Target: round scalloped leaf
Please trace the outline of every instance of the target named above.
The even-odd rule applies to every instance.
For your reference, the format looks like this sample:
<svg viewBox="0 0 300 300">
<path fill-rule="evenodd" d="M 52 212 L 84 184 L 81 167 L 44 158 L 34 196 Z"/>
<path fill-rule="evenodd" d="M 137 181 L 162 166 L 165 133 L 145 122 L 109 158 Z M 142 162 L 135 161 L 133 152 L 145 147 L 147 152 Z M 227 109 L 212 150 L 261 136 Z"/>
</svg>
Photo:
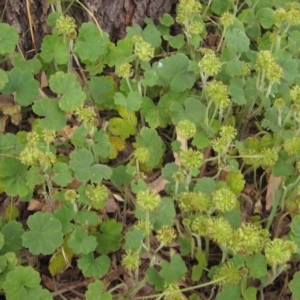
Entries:
<svg viewBox="0 0 300 300">
<path fill-rule="evenodd" d="M 1 228 L 1 233 L 3 234 L 5 242 L 1 250 L 0 251 L 0 255 L 4 255 L 6 253 L 10 252 L 14 252 L 15 254 L 19 254 L 19 252 L 22 247 L 22 235 L 24 234 L 24 230 L 22 224 L 19 222 L 15 221 L 11 221 L 7 223 Z"/>
<path fill-rule="evenodd" d="M 54 34 L 52 35 L 48 35 L 44 37 L 43 42 L 41 48 L 41 52 L 40 57 L 47 63 L 51 63 L 54 59 L 57 64 L 67 64 L 70 58 L 70 55 L 69 46 L 67 42 L 65 42 L 63 37 Z"/>
<path fill-rule="evenodd" d="M 3 69 L 0 69 L 0 90 L 3 89 L 8 81 L 8 77 L 6 73 Z"/>
<path fill-rule="evenodd" d="M 82 271 L 85 277 L 94 277 L 92 278 L 98 279 L 102 277 L 108 272 L 110 265 L 110 259 L 107 255 L 102 255 L 94 259 L 94 257 L 93 253 L 91 253 L 87 255 L 83 255 L 78 261 L 78 266 Z"/>
<path fill-rule="evenodd" d="M 59 107 L 58 101 L 56 99 L 44 98 L 42 99 L 34 101 L 33 110 L 36 114 L 40 116 L 44 116 L 46 118 L 40 119 L 40 124 L 44 129 L 53 130 L 57 130 L 55 131 L 61 130 L 66 123 L 66 119 L 65 114 Z"/>
<path fill-rule="evenodd" d="M 18 42 L 19 36 L 18 36 L 16 28 L 4 23 L 0 23 L 0 54 L 8 54 L 14 51 L 15 48 Z"/>
<path fill-rule="evenodd" d="M 51 254 L 62 244 L 63 240 L 62 225 L 52 214 L 48 213 L 38 212 L 28 218 L 27 224 L 30 230 L 24 233 L 22 237 L 23 241 L 23 246 L 28 248 L 31 253 L 36 255 L 41 254 L 47 255 Z"/>
<path fill-rule="evenodd" d="M 29 267 L 17 266 L 13 271 L 9 272 L 6 278 L 6 281 L 3 286 L 4 290 L 6 294 L 6 299 L 9 300 L 24 299 L 47 300 L 51 300 L 53 299 L 49 291 L 44 289 L 40 285 L 40 280 L 39 273 L 32 268 L 33 267 Z"/>
<path fill-rule="evenodd" d="M 13 68 L 11 71 L 7 72 L 8 78 L 8 82 L 2 91 L 3 94 L 10 94 L 15 93 L 17 103 L 23 106 L 27 106 L 31 104 L 38 97 L 39 91 L 39 83 L 34 78 L 31 72 L 27 71 L 23 71 L 18 68 Z"/>
<path fill-rule="evenodd" d="M 40 70 L 42 66 L 42 65 L 38 58 L 36 57 L 35 57 L 31 59 L 24 59 L 21 54 L 18 53 L 14 55 L 12 62 L 14 66 L 24 71 L 28 71 L 34 74 L 37 74 Z"/>
<path fill-rule="evenodd" d="M 70 236 L 69 240 L 68 241 L 68 246 L 73 249 L 74 253 L 77 254 L 87 254 L 95 250 L 97 245 L 96 237 L 89 235 L 88 234 L 82 227 L 78 226 L 77 226 Z"/>
<path fill-rule="evenodd" d="M 68 112 L 73 112 L 74 110 L 82 105 L 86 97 L 85 93 L 83 92 L 79 83 L 76 79 L 75 75 L 71 73 L 67 74 L 63 72 L 58 72 L 51 76 L 49 82 L 50 87 L 52 91 L 58 94 L 63 94 L 59 101 L 59 106 L 63 111 Z"/>
<path fill-rule="evenodd" d="M 102 300 L 110 300 L 112 299 L 112 295 L 108 293 L 103 293 L 103 284 L 101 281 L 97 280 L 95 282 L 91 283 L 88 285 L 88 289 L 85 294 L 86 300 L 93 300 L 102 298 L 100 299 Z"/>
<path fill-rule="evenodd" d="M 68 164 L 60 162 L 58 162 L 54 165 L 53 170 L 55 174 L 54 179 L 53 177 L 54 182 L 62 187 L 64 187 L 71 183 L 73 179 L 71 172 L 71 171 Z"/>
<path fill-rule="evenodd" d="M 103 32 L 101 33 L 94 23 L 90 22 L 86 23 L 83 23 L 79 30 L 79 34 L 75 46 L 75 51 L 83 61 L 96 62 L 101 56 L 105 55 L 107 51 L 107 47 L 110 42 L 108 33 Z"/>
</svg>

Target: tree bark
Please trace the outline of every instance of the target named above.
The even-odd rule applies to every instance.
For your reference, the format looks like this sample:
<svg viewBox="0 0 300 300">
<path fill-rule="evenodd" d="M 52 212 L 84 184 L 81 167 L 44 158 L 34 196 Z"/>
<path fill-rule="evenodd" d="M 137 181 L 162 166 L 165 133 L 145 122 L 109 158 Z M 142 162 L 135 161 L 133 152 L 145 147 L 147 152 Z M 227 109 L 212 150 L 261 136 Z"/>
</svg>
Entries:
<svg viewBox="0 0 300 300">
<path fill-rule="evenodd" d="M 115 42 L 125 36 L 126 32 L 126 27 L 136 23 L 142 26 L 144 24 L 143 20 L 146 16 L 157 22 L 159 17 L 166 13 L 170 13 L 178 0 L 81 0 L 81 2 L 93 15 L 97 20 L 103 30 L 109 33 L 111 40 Z M 39 50 L 44 36 L 50 33 L 51 29 L 46 25 L 46 21 L 51 9 L 49 2 L 45 0 L 8 0 L 8 3 L 4 0 L 0 0 L 0 13 L 4 11 L 4 17 L 3 21 L 16 27 L 20 36 L 19 48 L 27 56 L 31 56 L 30 53 Z M 92 21 L 91 15 L 77 4 L 75 1 L 66 14 L 73 16 L 79 24 L 85 21 Z M 30 21 L 32 25 L 33 39 L 29 28 Z M 70 3 L 66 1 L 66 6 Z"/>
</svg>

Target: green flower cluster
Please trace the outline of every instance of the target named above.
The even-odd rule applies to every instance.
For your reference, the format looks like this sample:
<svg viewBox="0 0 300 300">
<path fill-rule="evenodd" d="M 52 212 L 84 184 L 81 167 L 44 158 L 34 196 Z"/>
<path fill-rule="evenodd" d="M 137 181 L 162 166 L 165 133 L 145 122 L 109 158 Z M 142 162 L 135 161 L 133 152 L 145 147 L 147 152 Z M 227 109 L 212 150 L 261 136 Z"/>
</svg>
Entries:
<svg viewBox="0 0 300 300">
<path fill-rule="evenodd" d="M 60 16 L 56 21 L 56 28 L 59 34 L 62 35 L 67 38 L 74 39 L 75 39 L 77 35 L 76 28 L 75 19 L 69 16 Z"/>
<path fill-rule="evenodd" d="M 178 197 L 178 203 L 181 210 L 185 212 L 206 212 L 211 208 L 212 204 L 212 200 L 210 196 L 204 193 L 200 192 L 181 192 Z"/>
<path fill-rule="evenodd" d="M 285 241 L 277 238 L 267 243 L 264 250 L 265 252 L 265 256 L 267 261 L 270 266 L 280 266 L 286 264 L 291 258 L 292 254 L 297 253 L 297 245 L 292 241 L 287 240 Z"/>
<path fill-rule="evenodd" d="M 124 78 L 128 78 L 132 76 L 133 74 L 133 72 L 132 67 L 130 63 L 124 63 L 120 65 L 116 67 L 116 68 L 115 72 L 118 77 Z"/>
<path fill-rule="evenodd" d="M 265 72 L 266 77 L 269 81 L 278 83 L 282 77 L 283 75 L 283 69 L 276 63 L 276 59 L 274 55 L 271 51 L 267 50 L 263 50 L 258 53 L 257 57 L 256 64 L 257 69 L 261 72 Z"/>
<path fill-rule="evenodd" d="M 195 124 L 188 120 L 182 120 L 184 121 L 180 121 L 177 126 L 176 129 L 178 135 L 187 140 L 193 137 L 196 133 L 196 128 Z"/>
<path fill-rule="evenodd" d="M 208 98 L 212 100 L 215 104 L 215 105 L 221 109 L 225 109 L 230 104 L 230 100 L 228 96 L 228 86 L 226 86 L 223 82 L 215 80 L 212 80 L 207 84 L 206 91 Z"/>
<path fill-rule="evenodd" d="M 295 136 L 291 138 L 289 138 L 284 140 L 283 145 L 284 150 L 291 156 L 295 156 L 299 154 L 300 150 L 300 138 L 299 136 Z"/>
<path fill-rule="evenodd" d="M 133 252 L 130 250 L 126 250 L 126 253 L 122 255 L 122 265 L 125 269 L 129 271 L 132 271 L 137 270 L 141 263 L 141 259 L 140 256 L 138 252 Z"/>
<path fill-rule="evenodd" d="M 190 168 L 197 168 L 201 166 L 204 158 L 202 152 L 201 152 L 198 150 L 194 150 L 190 148 L 189 149 L 183 150 L 179 152 L 179 158 L 182 165 L 184 167 L 189 169 Z"/>
<path fill-rule="evenodd" d="M 154 56 L 154 47 L 149 43 L 143 40 L 144 39 L 140 36 L 134 36 L 133 39 L 135 43 L 134 49 L 134 53 L 137 58 L 141 61 L 143 62 L 147 62 L 151 60 Z"/>
<path fill-rule="evenodd" d="M 223 27 L 227 28 L 234 24 L 235 18 L 236 17 L 232 14 L 228 12 L 226 12 L 221 16 L 220 21 Z"/>
<path fill-rule="evenodd" d="M 228 125 L 223 125 L 220 129 L 220 137 L 215 139 L 216 140 L 212 141 L 212 146 L 215 151 L 219 153 L 224 153 L 228 152 L 230 145 L 235 137 L 237 133 L 236 129 L 232 126 Z"/>
<path fill-rule="evenodd" d="M 226 262 L 217 270 L 213 278 L 215 280 L 221 279 L 220 280 L 218 283 L 218 285 L 222 286 L 228 284 L 238 285 L 241 281 L 243 276 L 242 275 L 242 271 L 238 268 L 233 266 L 232 262 Z"/>
<path fill-rule="evenodd" d="M 99 183 L 95 185 L 93 184 L 88 184 L 86 187 L 85 194 L 89 201 L 88 205 L 94 208 L 95 209 L 103 209 L 105 205 L 105 203 L 109 195 L 108 189 L 101 183 Z"/>
<path fill-rule="evenodd" d="M 249 223 L 244 223 L 241 227 L 234 231 L 232 236 L 228 244 L 228 248 L 234 253 L 242 254 L 247 255 L 251 255 L 255 253 L 261 252 L 266 244 L 269 240 L 269 231 L 253 224 Z"/>
<path fill-rule="evenodd" d="M 234 193 L 228 189 L 224 188 L 221 188 L 221 189 L 214 191 L 213 194 L 212 200 L 214 205 L 218 212 L 223 213 L 227 211 L 229 211 L 237 207 L 239 207 L 239 203 Z"/>
<path fill-rule="evenodd" d="M 217 75 L 220 71 L 222 66 L 220 61 L 218 57 L 216 56 L 214 51 L 209 49 L 201 49 L 201 52 L 204 54 L 198 65 L 201 71 L 202 72 L 206 74 L 206 76 L 213 76 Z"/>
<path fill-rule="evenodd" d="M 181 292 L 178 285 L 174 283 L 173 283 L 166 285 L 164 292 L 164 300 L 185 300 L 186 298 Z"/>
<path fill-rule="evenodd" d="M 138 192 L 136 198 L 136 204 L 141 208 L 146 211 L 152 212 L 156 210 L 159 205 L 161 201 L 161 197 L 160 196 L 155 190 L 147 189 L 146 190 Z"/>
<path fill-rule="evenodd" d="M 95 130 L 96 131 L 98 124 L 99 126 L 98 122 L 94 108 L 90 106 L 81 106 L 75 110 L 75 114 L 79 122 L 83 123 L 84 127 L 85 127 L 91 131 L 92 134 Z"/>
<path fill-rule="evenodd" d="M 279 8 L 275 10 L 273 18 L 274 18 L 275 24 L 279 26 L 282 23 L 286 23 L 292 26 L 300 24 L 300 13 L 299 4 L 296 2 L 290 2 L 285 5 L 285 8 Z"/>
<path fill-rule="evenodd" d="M 158 240 L 161 244 L 166 245 L 173 241 L 176 237 L 176 233 L 173 227 L 163 226 L 162 228 L 157 231 L 157 236 L 156 236 Z"/>
<path fill-rule="evenodd" d="M 139 163 L 145 163 L 149 160 L 150 154 L 148 149 L 144 147 L 139 147 L 141 148 L 137 148 L 134 152 L 134 156 Z"/>
</svg>

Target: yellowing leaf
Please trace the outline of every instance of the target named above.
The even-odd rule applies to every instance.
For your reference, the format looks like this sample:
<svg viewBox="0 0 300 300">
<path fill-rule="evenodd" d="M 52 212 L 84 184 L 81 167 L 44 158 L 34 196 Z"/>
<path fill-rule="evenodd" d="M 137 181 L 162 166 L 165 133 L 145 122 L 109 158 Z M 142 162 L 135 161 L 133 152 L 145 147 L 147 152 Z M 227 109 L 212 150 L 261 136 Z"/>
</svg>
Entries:
<svg viewBox="0 0 300 300">
<path fill-rule="evenodd" d="M 56 253 L 54 253 L 50 260 L 48 268 L 52 276 L 54 276 L 60 273 L 61 273 L 69 267 L 71 266 L 71 260 L 74 254 L 72 249 L 68 247 L 67 243 L 69 239 L 69 235 L 64 238 L 64 241 L 62 247 L 60 247 Z"/>
<path fill-rule="evenodd" d="M 118 153 L 119 152 L 124 150 L 125 148 L 126 143 L 125 140 L 119 137 L 115 137 L 111 136 L 110 138 L 109 136 L 109 142 L 112 144 L 113 148 L 112 152 L 108 155 L 109 159 L 113 159 L 117 157 Z"/>
<path fill-rule="evenodd" d="M 11 204 L 9 204 L 5 209 L 4 215 L 5 219 L 9 222 L 13 220 L 16 220 L 19 215 L 19 211 L 17 207 Z"/>
</svg>

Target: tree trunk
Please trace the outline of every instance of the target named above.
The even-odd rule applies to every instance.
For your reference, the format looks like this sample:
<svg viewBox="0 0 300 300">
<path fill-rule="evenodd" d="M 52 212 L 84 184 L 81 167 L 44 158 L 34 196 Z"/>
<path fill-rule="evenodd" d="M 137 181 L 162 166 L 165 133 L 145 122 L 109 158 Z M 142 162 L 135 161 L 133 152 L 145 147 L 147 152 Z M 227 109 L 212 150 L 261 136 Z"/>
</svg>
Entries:
<svg viewBox="0 0 300 300">
<path fill-rule="evenodd" d="M 170 13 L 178 0 L 81 0 L 81 2 L 97 20 L 103 30 L 109 33 L 112 41 L 116 41 L 124 36 L 126 32 L 126 27 L 136 23 L 142 26 L 144 17 L 148 17 L 157 22 L 158 18 L 165 13 Z M 19 46 L 21 51 L 27 56 L 34 50 L 39 51 L 43 37 L 52 31 L 46 24 L 47 17 L 51 11 L 50 1 L 31 0 L 0 0 L 0 12 L 4 12 L 4 17 L 3 21 L 16 27 L 20 36 L 20 41 Z M 85 21 L 92 21 L 92 17 L 75 1 L 66 14 L 73 16 L 79 24 Z M 32 34 L 30 31 L 30 22 L 32 25 Z M 66 8 L 70 2 L 66 2 Z M 30 14 L 31 18 L 28 17 Z"/>
</svg>

